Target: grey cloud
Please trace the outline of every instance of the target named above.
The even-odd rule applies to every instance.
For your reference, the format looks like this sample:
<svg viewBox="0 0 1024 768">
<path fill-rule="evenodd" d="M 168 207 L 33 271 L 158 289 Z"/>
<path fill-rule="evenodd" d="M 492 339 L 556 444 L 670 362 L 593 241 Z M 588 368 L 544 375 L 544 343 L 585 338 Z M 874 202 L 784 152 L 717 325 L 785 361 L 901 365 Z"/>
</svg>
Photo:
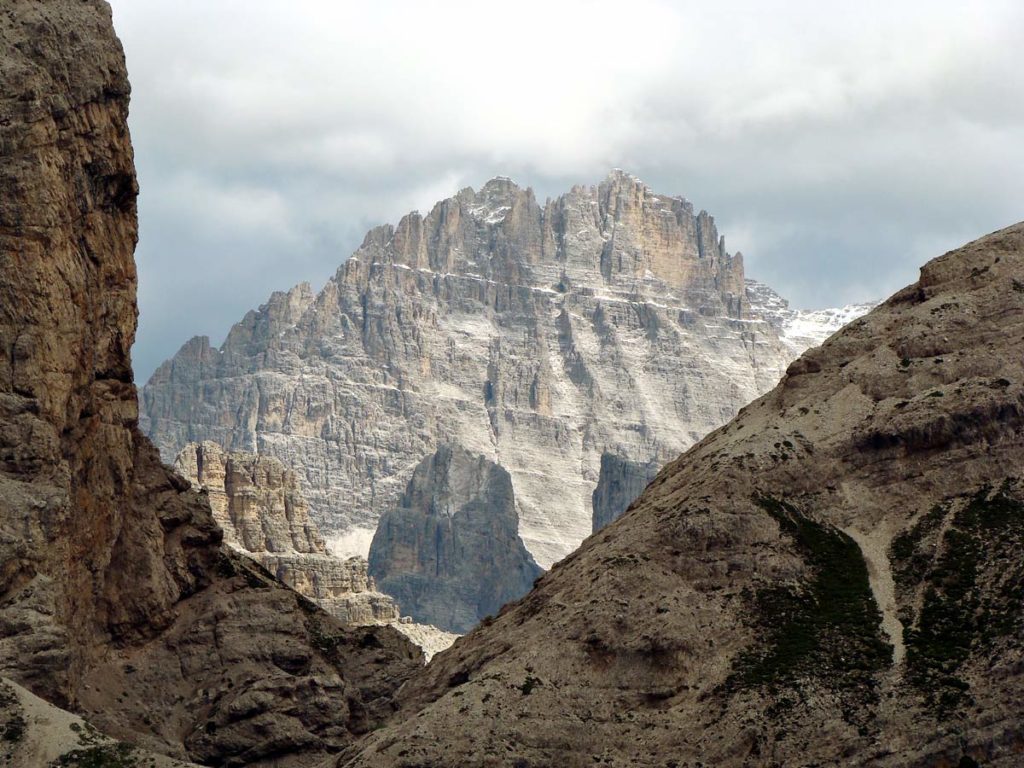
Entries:
<svg viewBox="0 0 1024 768">
<path fill-rule="evenodd" d="M 194 333 L 222 338 L 230 324 L 270 294 L 305 279 L 319 286 L 359 243 L 366 229 L 501 174 L 533 187 L 543 199 L 578 183 L 595 183 L 612 167 L 628 168 L 662 193 L 683 195 L 715 214 L 731 248 L 744 250 L 750 273 L 805 307 L 884 296 L 914 277 L 923 259 L 1023 217 L 1024 77 L 1018 63 L 1024 28 L 1024 10 L 1010 2 L 866 2 L 845 5 L 804 2 L 582 2 L 495 4 L 469 3 L 313 2 L 113 0 L 116 23 L 125 45 L 134 88 L 131 121 L 140 177 L 140 328 L 134 356 L 140 380 Z"/>
</svg>

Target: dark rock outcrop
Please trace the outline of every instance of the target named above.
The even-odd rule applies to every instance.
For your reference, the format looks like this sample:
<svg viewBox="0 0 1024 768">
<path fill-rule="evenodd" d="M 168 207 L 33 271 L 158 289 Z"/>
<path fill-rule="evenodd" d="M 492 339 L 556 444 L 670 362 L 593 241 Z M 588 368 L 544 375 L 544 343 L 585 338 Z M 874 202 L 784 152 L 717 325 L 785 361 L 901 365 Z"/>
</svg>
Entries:
<svg viewBox="0 0 1024 768">
<path fill-rule="evenodd" d="M 474 455 L 459 446 L 443 446 L 419 464 L 397 506 L 383 514 L 370 549 L 369 570 L 381 590 L 395 597 L 404 611 L 418 621 L 458 633 L 467 632 L 485 617 L 496 613 L 504 604 L 525 594 L 541 571 L 528 553 L 517 532 L 518 515 L 509 472 L 482 456 Z"/>
<path fill-rule="evenodd" d="M 136 180 L 126 119 L 129 93 L 121 47 L 112 30 L 110 8 L 99 0 L 8 0 L 0 13 L 0 349 L 0 672 L 49 701 L 83 714 L 111 735 L 163 752 L 211 764 L 304 764 L 344 747 L 391 710 L 391 694 L 421 662 L 420 653 L 391 628 L 345 629 L 317 608 L 226 549 L 206 501 L 160 461 L 156 451 L 137 429 L 138 409 L 130 358 L 136 320 Z"/>
<path fill-rule="evenodd" d="M 347 766 L 407 766 L 431 764 L 697 766 L 835 765 L 912 768 L 939 766 L 1018 767 L 1024 748 L 1021 706 L 1024 696 L 1024 506 L 1024 224 L 1017 224 L 936 259 L 923 266 L 919 280 L 799 359 L 779 385 L 662 471 L 627 514 L 594 535 L 541 579 L 534 591 L 440 656 L 403 690 L 403 710 L 390 725 L 371 735 L 340 762 Z"/>
<path fill-rule="evenodd" d="M 592 524 L 594 533 L 621 516 L 654 478 L 661 466 L 659 461 L 638 462 L 630 460 L 615 454 L 605 453 L 601 456 L 600 470 L 597 487 L 592 496 L 592 505 L 593 515 Z"/>
</svg>

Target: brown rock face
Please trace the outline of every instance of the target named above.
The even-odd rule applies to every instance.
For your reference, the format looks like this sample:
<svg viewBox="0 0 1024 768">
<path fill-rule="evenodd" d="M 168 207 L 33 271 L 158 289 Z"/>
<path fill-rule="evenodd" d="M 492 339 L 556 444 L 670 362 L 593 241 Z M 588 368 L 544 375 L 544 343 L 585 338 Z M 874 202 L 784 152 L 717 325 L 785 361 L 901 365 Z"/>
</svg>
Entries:
<svg viewBox="0 0 1024 768">
<path fill-rule="evenodd" d="M 230 541 L 248 552 L 326 554 L 327 548 L 308 512 L 308 507 L 295 473 L 273 458 L 239 452 L 228 453 L 214 442 L 187 445 L 175 460 L 175 468 L 184 476 L 208 492 L 214 519 L 226 533 Z"/>
<path fill-rule="evenodd" d="M 367 737 L 340 765 L 711 765 L 1018 766 L 1024 747 L 1020 702 L 1024 701 L 1024 437 L 1024 224 L 1016 225 L 931 261 L 918 281 L 792 364 L 782 383 L 661 472 L 632 509 L 555 567 L 530 594 L 440 656 L 403 690 L 404 708 L 390 726 Z"/>
<path fill-rule="evenodd" d="M 284 583 L 316 602 L 345 624 L 370 624 L 399 620 L 399 609 L 392 598 L 378 591 L 368 572 L 367 559 L 359 557 L 340 559 L 329 552 L 316 526 L 309 517 L 308 505 L 299 485 L 298 476 L 274 458 L 240 452 L 226 452 L 217 443 L 205 442 L 201 444 L 190 444 L 176 457 L 175 468 L 208 495 L 214 518 L 224 531 L 225 543 L 257 561 Z"/>
<path fill-rule="evenodd" d="M 126 121 L 129 91 L 120 44 L 112 32 L 109 6 L 98 0 L 8 1 L 0 14 L 0 339 L 0 616 L 0 671 L 51 701 L 90 714 L 90 719 L 113 735 L 178 755 L 220 764 L 285 764 L 312 759 L 344 745 L 389 709 L 389 695 L 419 661 L 419 653 L 389 628 L 350 631 L 224 549 L 207 502 L 160 462 L 156 452 L 137 430 L 138 410 L 129 354 L 135 331 L 136 182 Z"/>
</svg>

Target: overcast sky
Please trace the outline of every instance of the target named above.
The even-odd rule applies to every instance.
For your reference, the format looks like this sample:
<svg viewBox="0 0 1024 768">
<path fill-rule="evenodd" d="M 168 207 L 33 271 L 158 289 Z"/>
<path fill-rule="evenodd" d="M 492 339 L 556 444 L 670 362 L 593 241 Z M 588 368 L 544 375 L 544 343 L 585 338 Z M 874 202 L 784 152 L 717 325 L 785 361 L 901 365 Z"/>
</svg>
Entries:
<svg viewBox="0 0 1024 768">
<path fill-rule="evenodd" d="M 1024 216 L 1024 2 L 954 2 L 660 2 L 656 0 L 472 2 L 300 0 L 111 0 L 133 87 L 130 121 L 140 182 L 140 327 L 134 354 L 140 384 L 191 335 L 206 334 L 219 344 L 232 323 L 278 290 L 309 279 L 317 290 L 361 241 L 364 230 L 502 174 L 535 189 L 542 200 L 579 183 L 597 183 L 614 166 L 630 170 L 662 194 L 682 195 L 714 215 L 730 249 L 745 252 L 748 276 L 767 282 L 799 307 L 819 307 L 885 296 L 916 277 L 920 262 Z"/>
</svg>

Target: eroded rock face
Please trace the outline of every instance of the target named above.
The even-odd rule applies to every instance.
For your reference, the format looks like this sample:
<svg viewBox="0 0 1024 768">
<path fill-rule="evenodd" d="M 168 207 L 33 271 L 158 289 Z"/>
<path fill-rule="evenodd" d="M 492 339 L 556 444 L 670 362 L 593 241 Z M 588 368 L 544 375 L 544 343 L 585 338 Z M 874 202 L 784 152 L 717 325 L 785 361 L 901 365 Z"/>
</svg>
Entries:
<svg viewBox="0 0 1024 768">
<path fill-rule="evenodd" d="M 639 497 L 642 492 L 658 473 L 662 463 L 657 461 L 639 462 L 631 461 L 615 454 L 605 453 L 601 456 L 600 470 L 598 483 L 592 497 L 593 518 L 592 523 L 593 531 L 596 532 L 622 515 L 633 501 Z"/>
<path fill-rule="evenodd" d="M 219 350 L 203 338 L 193 339 L 155 373 L 143 391 L 143 426 L 169 460 L 189 441 L 213 440 L 229 448 L 273 456 L 302 474 L 312 513 L 332 545 L 345 551 L 349 539 L 368 540 L 381 512 L 395 505 L 417 463 L 449 441 L 485 456 L 509 471 L 520 510 L 520 535 L 543 567 L 572 551 L 592 529 L 591 498 L 605 451 L 639 463 L 678 453 L 733 416 L 739 407 L 774 385 L 796 353 L 783 335 L 783 320 L 768 322 L 747 296 L 741 256 L 728 253 L 711 217 L 681 198 L 659 195 L 627 173 L 616 171 L 595 187 L 579 187 L 541 206 L 530 191 L 501 178 L 437 204 L 427 215 L 409 214 L 396 226 L 377 227 L 316 297 L 305 285 L 280 294 L 237 324 Z"/>
<path fill-rule="evenodd" d="M 629 513 L 592 536 L 542 578 L 533 592 L 460 641 L 403 689 L 404 711 L 339 761 L 346 766 L 453 764 L 534 765 L 710 765 L 1017 766 L 1024 746 L 1019 704 L 1024 698 L 1024 438 L 1024 224 L 1015 225 L 933 260 L 921 269 L 921 279 L 792 364 L 780 385 L 660 472 Z"/>
<path fill-rule="evenodd" d="M 224 531 L 229 541 L 247 552 L 302 554 L 327 554 L 327 548 L 308 512 L 308 507 L 295 473 L 273 458 L 238 452 L 228 453 L 215 443 L 208 442 L 200 444 L 190 444 L 175 458 L 174 467 L 192 482 L 207 491 L 214 518 Z"/>
<path fill-rule="evenodd" d="M 8 1 L 0 15 L 0 339 L 0 598 L 0 672 L 50 701 L 80 712 L 109 734 L 158 751 L 207 763 L 306 764 L 347 744 L 391 709 L 390 694 L 421 661 L 418 651 L 390 628 L 344 629 L 330 617 L 225 549 L 207 502 L 160 462 L 156 451 L 137 429 L 138 412 L 129 353 L 135 330 L 136 182 L 126 121 L 129 91 L 121 48 L 112 30 L 109 6 L 98 0 Z"/>
<path fill-rule="evenodd" d="M 329 552 L 315 524 L 309 517 L 307 503 L 300 487 L 297 475 L 274 458 L 241 452 L 227 452 L 214 442 L 187 445 L 175 460 L 175 468 L 195 486 L 208 494 L 214 518 L 224 531 L 226 543 L 254 559 L 284 583 L 318 603 L 342 622 L 348 624 L 369 624 L 397 620 L 400 612 L 393 599 L 377 590 L 368 573 L 366 558 L 338 558 Z"/>
<path fill-rule="evenodd" d="M 457 633 L 467 632 L 486 616 L 495 614 L 504 604 L 525 594 L 541 572 L 519 537 L 516 502 L 509 473 L 484 457 L 475 455 L 458 446 L 444 445 L 418 465 L 398 505 L 383 514 L 369 553 L 370 572 L 383 591 L 395 597 L 404 611 L 418 621 Z"/>
</svg>

